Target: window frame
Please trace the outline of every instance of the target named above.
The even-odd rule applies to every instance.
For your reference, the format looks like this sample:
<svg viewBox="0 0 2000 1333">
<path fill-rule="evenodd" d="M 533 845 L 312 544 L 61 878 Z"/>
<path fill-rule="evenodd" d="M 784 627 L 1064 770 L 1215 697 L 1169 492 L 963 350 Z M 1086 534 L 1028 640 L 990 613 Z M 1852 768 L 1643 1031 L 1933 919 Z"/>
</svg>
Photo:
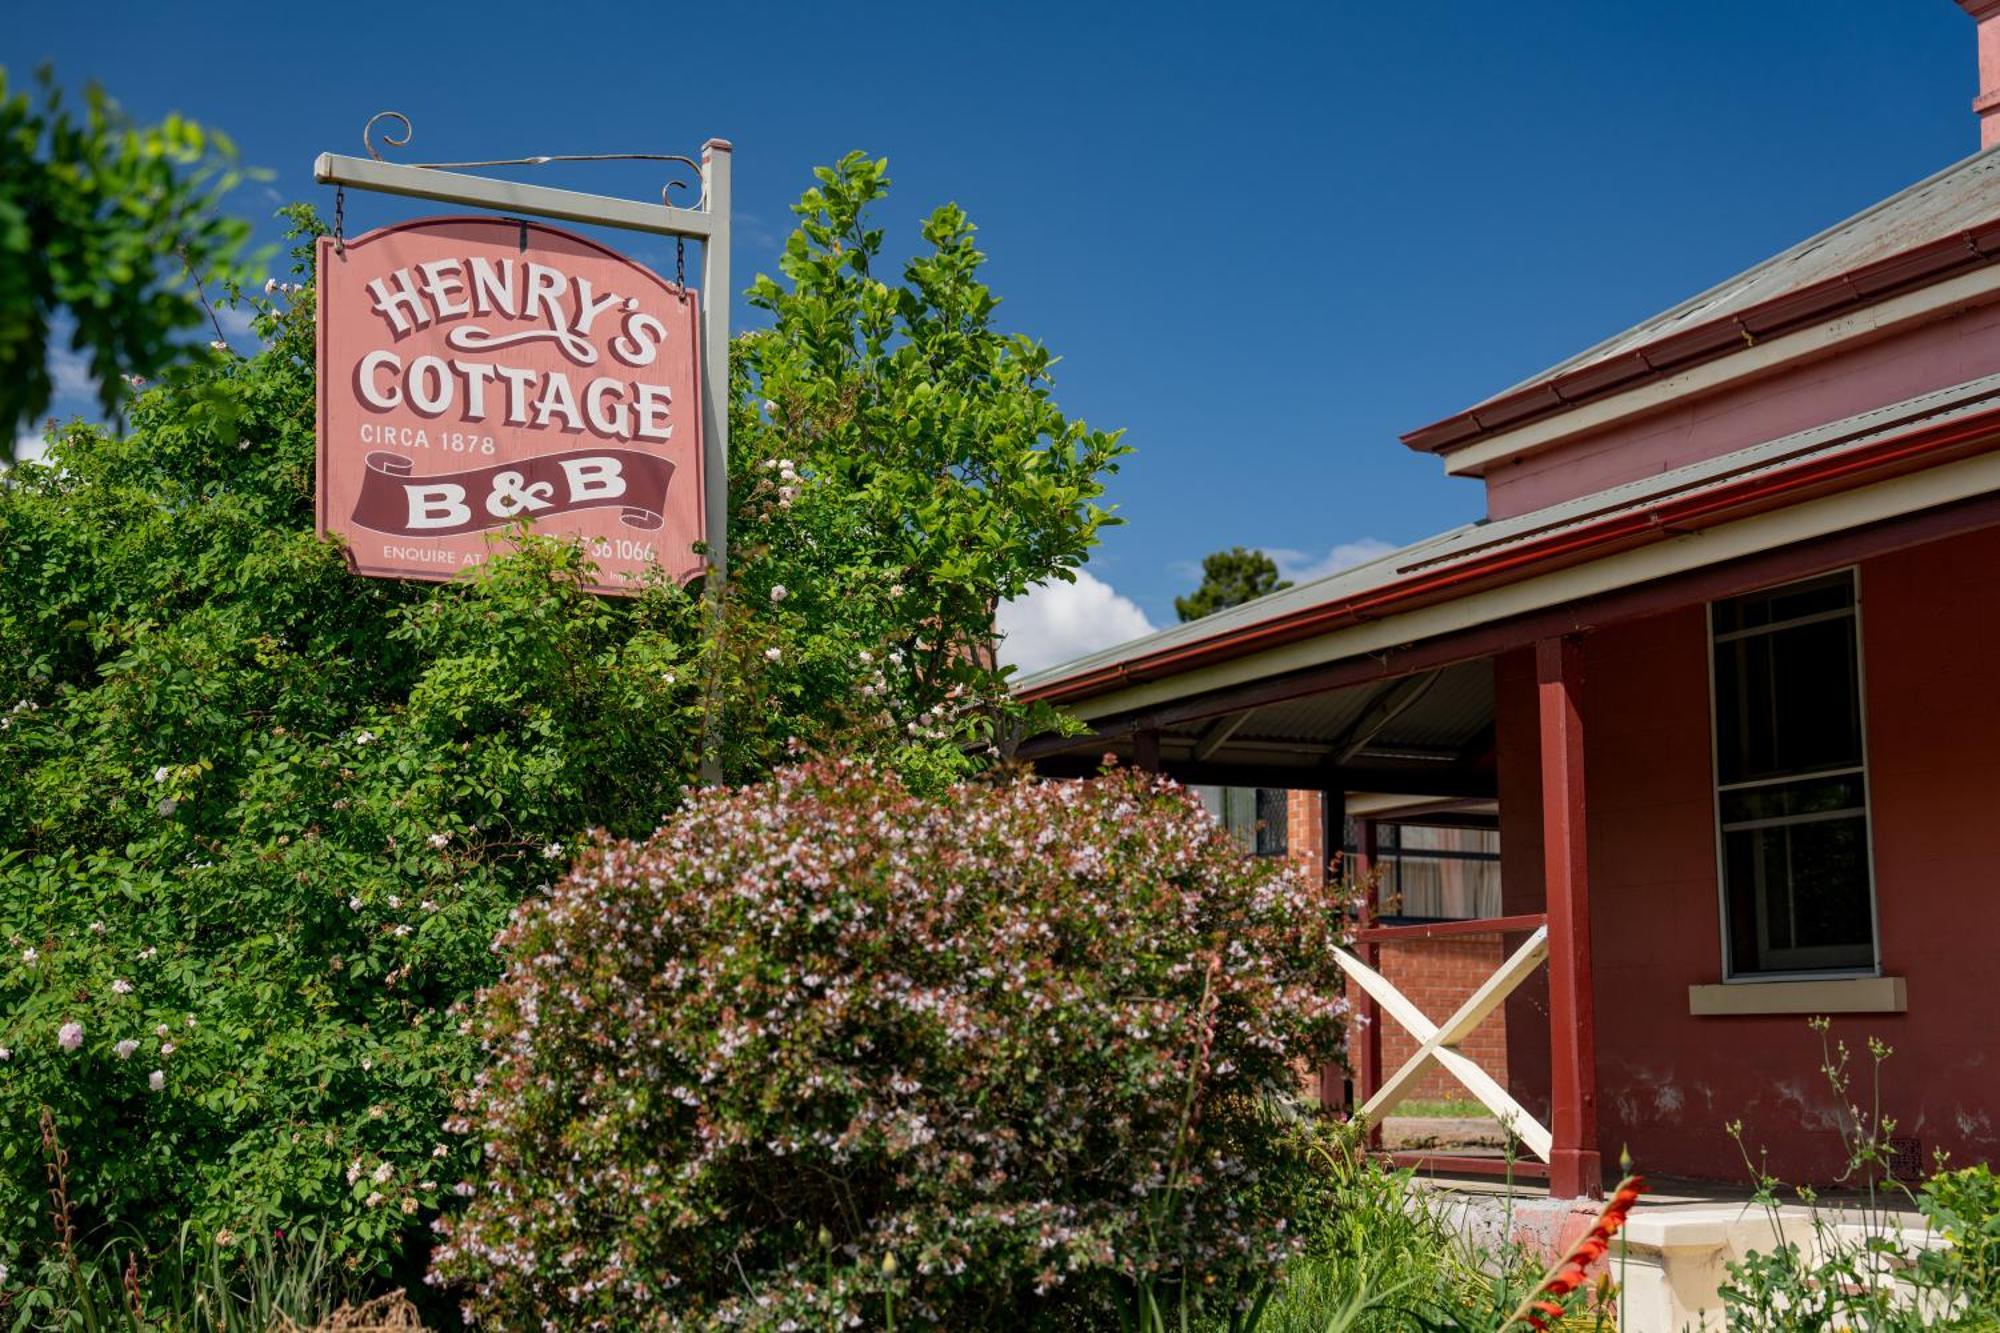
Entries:
<svg viewBox="0 0 2000 1333">
<path fill-rule="evenodd" d="M 1379 883 L 1372 907 L 1381 921 L 1403 924 L 1423 924 L 1486 920 L 1505 913 L 1504 896 L 1496 911 L 1488 916 L 1456 917 L 1434 917 L 1408 913 L 1406 900 L 1402 901 L 1403 910 L 1390 914 L 1382 911 L 1384 895 L 1396 901 L 1403 893 L 1402 873 L 1407 860 L 1494 866 L 1496 873 L 1503 863 L 1503 853 L 1454 849 L 1404 849 L 1400 831 L 1410 828 L 1477 831 L 1499 837 L 1501 832 L 1497 815 L 1490 820 L 1443 821 L 1418 815 L 1399 819 L 1392 814 L 1372 818 L 1377 837 L 1375 871 L 1379 874 L 1388 862 L 1394 870 Z M 1352 859 L 1359 854 L 1355 817 L 1349 816 L 1343 819 L 1341 848 L 1343 856 Z M 1393 830 L 1395 847 L 1384 846 L 1383 835 Z"/>
<path fill-rule="evenodd" d="M 1704 647 L 1708 683 L 1711 819 L 1715 858 L 1721 974 L 1723 984 L 1753 984 L 1794 981 L 1825 981 L 1882 976 L 1881 939 L 1873 831 L 1873 785 L 1869 777 L 1868 708 L 1863 587 L 1859 565 L 1849 565 L 1765 585 L 1725 598 L 1711 600 L 1704 605 L 1705 632 Z M 1854 673 L 1860 764 L 1768 779 L 1757 779 L 1728 784 L 1729 792 L 1802 781 L 1859 774 L 1863 788 L 1859 814 L 1862 821 L 1871 957 L 1869 963 L 1738 972 L 1735 968 L 1729 895 L 1727 840 L 1723 819 L 1724 785 L 1721 780 L 1719 697 L 1716 666 L 1717 644 L 1851 615 L 1854 628 Z M 1717 640 L 1715 609 L 1718 601 L 1727 602 L 1828 579 L 1839 573 L 1847 576 L 1852 596 L 1851 610 L 1812 613 L 1773 624 L 1727 632 Z M 1838 815 L 1737 822 L 1732 828 L 1826 821 Z"/>
</svg>

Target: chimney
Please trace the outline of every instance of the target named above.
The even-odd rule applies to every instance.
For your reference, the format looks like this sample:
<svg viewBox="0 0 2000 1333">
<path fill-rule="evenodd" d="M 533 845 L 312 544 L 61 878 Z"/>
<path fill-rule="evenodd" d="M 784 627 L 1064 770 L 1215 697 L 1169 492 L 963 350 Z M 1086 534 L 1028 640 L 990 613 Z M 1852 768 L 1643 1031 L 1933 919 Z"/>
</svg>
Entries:
<svg viewBox="0 0 2000 1333">
<path fill-rule="evenodd" d="M 1980 118 L 1982 150 L 2000 143 L 2000 0 L 1957 0 L 1958 5 L 1976 22 L 1979 77 L 1979 92 L 1971 105 Z"/>
</svg>

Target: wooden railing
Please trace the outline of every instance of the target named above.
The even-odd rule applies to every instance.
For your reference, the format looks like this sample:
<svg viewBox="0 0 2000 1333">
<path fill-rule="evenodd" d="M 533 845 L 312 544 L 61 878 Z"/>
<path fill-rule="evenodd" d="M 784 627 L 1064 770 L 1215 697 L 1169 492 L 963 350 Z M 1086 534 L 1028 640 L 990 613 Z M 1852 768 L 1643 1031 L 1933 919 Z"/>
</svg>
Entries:
<svg viewBox="0 0 2000 1333">
<path fill-rule="evenodd" d="M 1545 914 L 1526 914 L 1482 919 L 1393 926 L 1366 925 L 1354 937 L 1368 960 L 1344 950 L 1337 954 L 1339 965 L 1369 1002 L 1358 1007 L 1378 1025 L 1383 1016 L 1394 1020 L 1416 1040 L 1417 1048 L 1392 1075 L 1379 1078 L 1379 1026 L 1368 1034 L 1371 1058 L 1361 1060 L 1363 1103 L 1356 1112 L 1375 1127 L 1409 1095 L 1432 1065 L 1438 1065 L 1460 1083 L 1544 1166 L 1551 1160 L 1552 1133 L 1512 1097 L 1507 1090 L 1462 1049 L 1463 1044 L 1548 957 L 1548 926 Z M 1378 970 L 1380 944 L 1524 932 L 1528 938 L 1442 1023 L 1435 1023 Z M 1490 1168 L 1491 1160 L 1424 1153 L 1420 1164 L 1441 1170 Z"/>
</svg>

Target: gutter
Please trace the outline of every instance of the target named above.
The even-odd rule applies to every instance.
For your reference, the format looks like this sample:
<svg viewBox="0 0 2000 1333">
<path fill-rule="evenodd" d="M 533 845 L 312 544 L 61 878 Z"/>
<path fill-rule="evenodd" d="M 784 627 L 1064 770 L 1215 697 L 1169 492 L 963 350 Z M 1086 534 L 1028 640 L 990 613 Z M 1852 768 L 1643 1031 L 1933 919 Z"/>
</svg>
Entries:
<svg viewBox="0 0 2000 1333">
<path fill-rule="evenodd" d="M 1517 539 L 1428 571 L 1419 566 L 1405 578 L 1337 601 L 1303 608 L 1200 641 L 1156 651 L 1021 692 L 1023 700 L 1061 703 L 1192 671 L 1369 621 L 1381 619 L 1608 556 L 1622 550 L 1667 541 L 1829 493 L 1855 489 L 1895 476 L 2000 448 L 2000 407 L 1940 425 L 1917 428 L 1777 470 L 1756 470 L 1733 481 L 1711 482 L 1696 492 L 1619 510 L 1597 519 L 1565 524 L 1541 537 Z"/>
<path fill-rule="evenodd" d="M 1843 312 L 1870 305 L 2000 260 L 2000 219 L 1996 219 L 1856 268 L 1522 388 L 1399 437 L 1409 449 L 1443 455 L 1478 440 L 1500 435 L 1526 424 L 1729 355 L 1770 338 L 1821 323 Z"/>
</svg>

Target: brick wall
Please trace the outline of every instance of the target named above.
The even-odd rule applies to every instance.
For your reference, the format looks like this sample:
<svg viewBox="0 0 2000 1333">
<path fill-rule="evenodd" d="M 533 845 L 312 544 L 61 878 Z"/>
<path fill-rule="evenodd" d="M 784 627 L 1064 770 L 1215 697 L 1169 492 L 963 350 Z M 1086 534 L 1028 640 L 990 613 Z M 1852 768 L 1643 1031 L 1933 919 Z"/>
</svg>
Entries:
<svg viewBox="0 0 2000 1333">
<path fill-rule="evenodd" d="M 1323 845 L 1322 794 L 1316 791 L 1287 791 L 1287 855 L 1301 863 L 1310 883 L 1323 887 L 1328 855 Z"/>
<path fill-rule="evenodd" d="M 1500 966 L 1504 957 L 1502 940 L 1497 937 L 1467 937 L 1381 946 L 1383 974 L 1435 1022 L 1441 1022 Z M 1303 866 L 1310 882 L 1322 886 L 1330 853 L 1325 846 L 1320 792 L 1292 790 L 1287 796 L 1287 853 Z M 1502 1085 L 1508 1085 L 1505 1010 L 1490 1015 L 1461 1048 Z M 1385 1078 L 1415 1051 L 1415 1041 L 1392 1020 L 1384 1020 L 1382 1048 Z M 1464 1099 L 1471 1095 L 1449 1075 L 1435 1068 L 1424 1076 L 1413 1096 L 1428 1099 Z"/>
<path fill-rule="evenodd" d="M 1478 936 L 1381 945 L 1381 972 L 1434 1022 L 1441 1023 L 1476 989 L 1496 971 L 1504 960 L 1503 943 L 1499 937 Z M 1504 1086 L 1508 1084 L 1505 1008 L 1489 1016 L 1459 1048 Z M 1416 1042 L 1394 1020 L 1383 1019 L 1382 1066 L 1385 1078 L 1414 1053 Z M 1412 1096 L 1428 1099 L 1465 1099 L 1471 1096 L 1455 1079 L 1435 1066 L 1422 1077 Z"/>
</svg>

